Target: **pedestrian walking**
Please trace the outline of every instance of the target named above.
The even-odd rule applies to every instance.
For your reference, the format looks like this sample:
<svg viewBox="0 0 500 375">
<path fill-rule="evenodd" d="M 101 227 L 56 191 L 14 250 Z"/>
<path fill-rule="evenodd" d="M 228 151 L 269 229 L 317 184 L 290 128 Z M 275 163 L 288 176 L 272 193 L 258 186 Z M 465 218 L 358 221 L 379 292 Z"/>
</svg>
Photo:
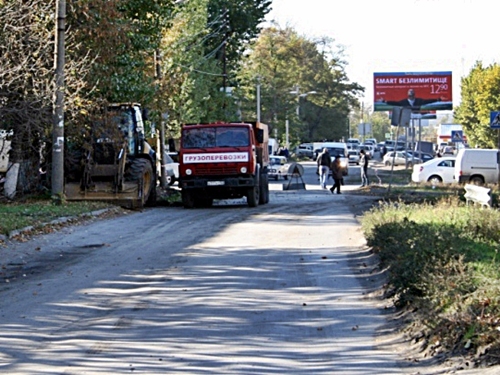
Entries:
<svg viewBox="0 0 500 375">
<path fill-rule="evenodd" d="M 336 189 L 337 194 L 341 194 L 341 187 L 343 179 L 343 169 L 341 165 L 341 160 L 339 155 L 337 155 L 334 160 L 331 164 L 330 168 L 332 172 L 332 177 L 334 181 L 334 185 L 330 188 L 331 193 L 333 194 Z"/>
<path fill-rule="evenodd" d="M 320 185 L 323 189 L 326 189 L 327 182 L 331 161 L 331 157 L 329 153 L 327 148 L 324 148 L 322 152 L 318 155 L 317 160 Z"/>
<path fill-rule="evenodd" d="M 362 181 L 361 187 L 368 186 L 369 184 L 368 171 L 369 159 L 369 155 L 364 151 L 366 150 L 361 150 L 360 153 L 361 159 L 360 157 L 361 175 L 361 183 Z"/>
<path fill-rule="evenodd" d="M 384 144 L 382 147 L 381 154 L 381 158 L 383 158 L 387 152 L 387 148 Z"/>
</svg>

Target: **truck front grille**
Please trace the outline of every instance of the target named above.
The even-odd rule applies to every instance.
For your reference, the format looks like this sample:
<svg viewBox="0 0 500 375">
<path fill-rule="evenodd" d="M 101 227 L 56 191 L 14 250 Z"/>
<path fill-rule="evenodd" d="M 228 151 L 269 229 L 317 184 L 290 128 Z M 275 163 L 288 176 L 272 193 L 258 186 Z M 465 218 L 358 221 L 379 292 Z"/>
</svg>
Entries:
<svg viewBox="0 0 500 375">
<path fill-rule="evenodd" d="M 229 166 L 223 165 L 221 166 L 209 166 L 211 167 L 198 166 L 196 169 L 196 175 L 222 175 L 227 176 L 231 175 L 235 175 L 239 174 L 237 166 Z"/>
</svg>

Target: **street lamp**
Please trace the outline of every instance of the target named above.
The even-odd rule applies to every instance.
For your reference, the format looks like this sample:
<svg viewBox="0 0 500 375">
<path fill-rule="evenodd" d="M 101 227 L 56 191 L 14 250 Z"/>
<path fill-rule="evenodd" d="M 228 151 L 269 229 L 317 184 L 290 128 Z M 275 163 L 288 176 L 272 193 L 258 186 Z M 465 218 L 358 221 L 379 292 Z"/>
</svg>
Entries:
<svg viewBox="0 0 500 375">
<path fill-rule="evenodd" d="M 295 90 L 289 92 L 289 93 L 297 96 L 297 102 L 296 111 L 297 119 L 300 119 L 300 98 L 306 97 L 309 95 L 313 94 L 317 94 L 317 92 L 315 91 L 311 91 L 304 93 L 300 94 L 299 86 L 296 86 Z M 286 144 L 287 150 L 289 147 L 289 123 L 287 119 L 286 121 Z"/>
<path fill-rule="evenodd" d="M 303 98 L 308 96 L 309 95 L 313 94 L 317 94 L 317 92 L 315 90 L 300 94 L 299 87 L 297 86 L 295 90 L 289 92 L 290 94 L 297 95 L 297 105 L 296 110 L 297 118 L 299 118 L 300 114 L 300 98 Z"/>
</svg>

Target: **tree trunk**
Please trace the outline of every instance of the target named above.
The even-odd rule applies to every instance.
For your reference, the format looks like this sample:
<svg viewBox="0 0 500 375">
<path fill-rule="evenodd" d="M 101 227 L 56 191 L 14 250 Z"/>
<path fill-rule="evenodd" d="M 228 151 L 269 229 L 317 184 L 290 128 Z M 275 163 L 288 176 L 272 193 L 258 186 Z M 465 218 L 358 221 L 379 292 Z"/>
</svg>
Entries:
<svg viewBox="0 0 500 375">
<path fill-rule="evenodd" d="M 14 163 L 9 165 L 6 176 L 6 180 L 4 184 L 4 194 L 8 199 L 12 199 L 15 197 L 18 178 L 20 165 L 19 163 Z"/>
</svg>

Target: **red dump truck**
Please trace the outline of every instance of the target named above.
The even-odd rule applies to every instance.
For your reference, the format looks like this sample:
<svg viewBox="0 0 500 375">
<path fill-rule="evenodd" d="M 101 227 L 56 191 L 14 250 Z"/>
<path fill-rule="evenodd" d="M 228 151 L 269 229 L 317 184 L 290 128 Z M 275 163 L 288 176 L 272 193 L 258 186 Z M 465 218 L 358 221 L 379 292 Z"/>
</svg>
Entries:
<svg viewBox="0 0 500 375">
<path fill-rule="evenodd" d="M 268 126 L 261 123 L 220 123 L 206 124 L 185 124 L 182 129 L 179 156 L 179 184 L 182 190 L 182 200 L 185 208 L 191 208 L 195 206 L 210 207 L 215 199 L 229 199 L 246 197 L 249 206 L 254 207 L 260 204 L 268 203 L 269 199 L 268 168 L 269 164 L 268 137 Z"/>
</svg>

